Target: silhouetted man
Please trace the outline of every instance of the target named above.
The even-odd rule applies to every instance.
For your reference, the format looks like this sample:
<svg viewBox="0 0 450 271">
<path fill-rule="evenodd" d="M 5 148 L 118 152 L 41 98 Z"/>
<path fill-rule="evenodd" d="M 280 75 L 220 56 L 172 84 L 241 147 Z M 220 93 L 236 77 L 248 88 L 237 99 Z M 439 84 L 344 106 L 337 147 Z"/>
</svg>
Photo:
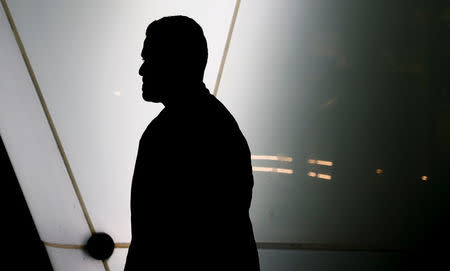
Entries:
<svg viewBox="0 0 450 271">
<path fill-rule="evenodd" d="M 194 20 L 183 16 L 173 16 L 154 21 L 147 28 L 142 57 L 144 61 L 139 71 L 143 79 L 142 94 L 144 100 L 156 103 L 161 102 L 166 106 L 148 126 L 141 138 L 133 178 L 131 196 L 131 211 L 132 239 L 127 258 L 125 270 L 259 270 L 259 261 L 249 214 L 253 184 L 252 168 L 249 147 L 235 120 L 223 104 L 210 94 L 202 81 L 207 59 L 207 44 L 201 28 Z"/>
</svg>

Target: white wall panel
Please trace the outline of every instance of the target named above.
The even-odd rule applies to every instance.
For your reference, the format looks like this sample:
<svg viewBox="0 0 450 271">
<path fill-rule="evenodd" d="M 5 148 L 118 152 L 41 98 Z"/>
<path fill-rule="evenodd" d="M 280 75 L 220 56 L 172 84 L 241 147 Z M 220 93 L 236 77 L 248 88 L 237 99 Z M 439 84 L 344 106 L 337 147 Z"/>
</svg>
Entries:
<svg viewBox="0 0 450 271">
<path fill-rule="evenodd" d="M 86 240 L 90 233 L 62 159 L 50 129 L 18 47 L 3 9 L 1 7 L 0 14 L 0 128 L 1 134 L 27 203 L 42 240 L 49 242 L 80 244 Z"/>
<path fill-rule="evenodd" d="M 47 247 L 47 251 L 52 264 L 54 270 L 74 271 L 78 271 L 82 270 L 87 271 L 98 271 L 105 270 L 102 262 L 94 259 L 88 255 L 85 251 L 76 249 L 63 249 L 59 248 Z"/>
<path fill-rule="evenodd" d="M 120 271 L 124 270 L 128 249 L 122 248 L 116 248 L 111 256 L 107 261 L 108 265 L 109 266 L 111 271 Z"/>
</svg>

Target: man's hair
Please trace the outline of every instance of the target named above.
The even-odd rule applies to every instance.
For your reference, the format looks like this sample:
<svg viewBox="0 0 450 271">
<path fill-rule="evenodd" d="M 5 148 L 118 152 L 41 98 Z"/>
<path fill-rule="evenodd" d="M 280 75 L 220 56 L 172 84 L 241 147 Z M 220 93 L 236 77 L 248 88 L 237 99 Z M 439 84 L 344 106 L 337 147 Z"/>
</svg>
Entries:
<svg viewBox="0 0 450 271">
<path fill-rule="evenodd" d="M 164 56 L 167 60 L 184 65 L 190 69 L 194 69 L 203 75 L 204 69 L 205 69 L 208 57 L 208 51 L 206 39 L 200 25 L 192 19 L 185 16 L 178 15 L 176 16 L 172 16 L 164 17 L 158 20 L 153 21 L 147 28 L 146 32 L 146 36 L 150 38 L 152 44 L 159 47 L 157 51 L 166 53 Z"/>
</svg>

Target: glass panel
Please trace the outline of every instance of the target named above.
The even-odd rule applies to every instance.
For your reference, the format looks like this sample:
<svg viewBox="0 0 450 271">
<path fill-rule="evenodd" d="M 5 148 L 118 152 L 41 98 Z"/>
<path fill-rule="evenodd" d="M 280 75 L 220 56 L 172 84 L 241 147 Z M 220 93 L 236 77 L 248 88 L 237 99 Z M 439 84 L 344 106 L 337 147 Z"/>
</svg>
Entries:
<svg viewBox="0 0 450 271">
<path fill-rule="evenodd" d="M 255 186 L 251 212 L 257 240 L 267 242 L 338 244 L 345 246 L 396 248 L 411 248 L 432 240 L 443 234 L 442 215 L 438 210 L 448 206 L 448 177 L 449 129 L 448 52 L 448 21 L 434 21 L 446 14 L 444 7 L 421 3 L 376 1 L 370 4 L 364 1 L 301 1 L 293 0 L 271 1 L 250 0 L 242 1 L 218 96 L 235 116 L 248 141 L 253 155 Z M 293 159 L 270 158 L 266 155 L 288 157 Z"/>
<path fill-rule="evenodd" d="M 73 244 L 81 244 L 90 233 L 86 223 L 66 170 L 44 114 L 27 71 L 25 65 L 2 7 L 0 8 L 0 131 L 17 177 L 41 239 L 48 242 L 57 242 Z"/>
</svg>

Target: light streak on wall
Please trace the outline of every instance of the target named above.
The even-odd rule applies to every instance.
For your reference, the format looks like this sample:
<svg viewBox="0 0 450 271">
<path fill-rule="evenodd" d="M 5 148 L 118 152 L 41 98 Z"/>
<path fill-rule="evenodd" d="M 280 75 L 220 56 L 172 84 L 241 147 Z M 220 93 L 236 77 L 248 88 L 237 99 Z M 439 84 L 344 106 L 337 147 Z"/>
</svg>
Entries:
<svg viewBox="0 0 450 271">
<path fill-rule="evenodd" d="M 314 172 L 308 172 L 307 175 L 311 177 L 316 178 L 316 177 L 319 178 L 329 180 L 333 179 L 332 178 L 332 176 L 327 174 L 323 174 Z"/>
<path fill-rule="evenodd" d="M 318 160 L 312 159 L 308 159 L 308 163 L 310 164 L 314 164 L 328 166 L 333 166 L 333 162 L 332 161 Z"/>
<path fill-rule="evenodd" d="M 317 178 L 325 179 L 327 180 L 331 180 L 332 178 L 332 176 L 327 174 L 319 174 L 321 173 L 317 174 Z"/>
<path fill-rule="evenodd" d="M 266 172 L 278 173 L 289 174 L 293 174 L 293 170 L 291 169 L 280 168 L 262 167 L 252 167 L 253 171 Z"/>
<path fill-rule="evenodd" d="M 291 157 L 283 156 L 265 155 L 251 155 L 251 159 L 254 160 L 270 160 L 275 161 L 292 162 L 293 160 L 293 158 Z"/>
</svg>

